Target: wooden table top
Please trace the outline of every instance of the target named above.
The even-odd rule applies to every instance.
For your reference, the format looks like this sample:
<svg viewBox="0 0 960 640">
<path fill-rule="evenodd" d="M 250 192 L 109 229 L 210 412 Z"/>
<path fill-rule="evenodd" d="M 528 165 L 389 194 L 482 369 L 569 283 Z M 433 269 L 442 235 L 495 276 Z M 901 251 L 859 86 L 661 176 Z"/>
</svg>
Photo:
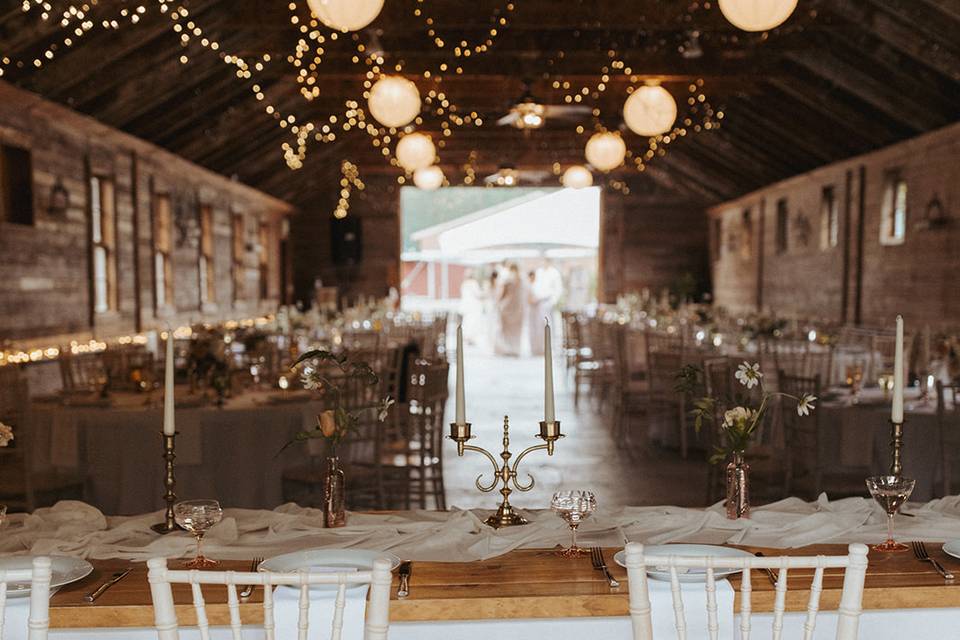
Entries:
<svg viewBox="0 0 960 640">
<path fill-rule="evenodd" d="M 614 548 L 604 550 L 612 574 L 622 583 L 620 589 L 610 590 L 600 572 L 593 570 L 589 557 L 567 559 L 556 556 L 551 549 L 518 550 L 490 560 L 464 563 L 414 562 L 408 598 L 396 599 L 397 577 L 392 588 L 390 615 L 391 621 L 470 620 L 522 618 L 554 618 L 628 615 L 626 570 L 613 563 Z M 153 627 L 153 613 L 144 563 L 135 563 L 131 574 L 107 591 L 93 604 L 85 604 L 81 598 L 117 570 L 131 565 L 121 561 L 95 561 L 95 571 L 84 580 L 61 589 L 51 600 L 51 623 L 54 628 Z M 960 584 L 946 584 L 929 563 L 921 563 L 909 552 L 888 554 L 870 553 L 863 605 L 865 609 L 960 607 Z M 787 611 L 805 611 L 812 570 L 790 570 L 788 581 Z M 211 625 L 227 625 L 226 588 L 211 586 L 204 590 Z M 774 590 L 765 574 L 755 570 L 752 579 L 754 612 L 772 611 Z M 818 545 L 789 550 L 742 547 L 752 552 L 761 550 L 767 555 L 845 555 L 846 545 Z M 835 609 L 839 601 L 842 571 L 827 570 L 821 602 L 821 610 Z M 195 620 L 189 586 L 178 585 L 173 588 L 178 616 L 182 625 L 194 624 Z M 259 587 L 248 602 L 241 604 L 241 616 L 245 624 L 262 625 L 262 591 Z M 927 544 L 929 552 L 947 568 L 960 573 L 960 561 L 945 555 L 938 544 Z M 220 569 L 248 570 L 249 562 L 224 562 Z M 740 576 L 730 578 L 737 592 L 735 607 L 740 610 Z"/>
</svg>

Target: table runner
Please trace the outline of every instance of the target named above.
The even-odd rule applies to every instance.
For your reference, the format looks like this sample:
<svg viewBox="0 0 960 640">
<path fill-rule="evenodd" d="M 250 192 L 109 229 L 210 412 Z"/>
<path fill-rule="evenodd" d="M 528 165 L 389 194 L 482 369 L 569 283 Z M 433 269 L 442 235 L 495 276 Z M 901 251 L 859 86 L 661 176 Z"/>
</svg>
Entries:
<svg viewBox="0 0 960 640">
<path fill-rule="evenodd" d="M 288 504 L 271 511 L 227 509 L 224 520 L 209 531 L 204 550 L 214 558 L 242 560 L 309 548 L 361 548 L 388 551 L 408 560 L 462 562 L 492 558 L 518 548 L 549 548 L 569 541 L 567 525 L 549 511 L 529 511 L 531 525 L 494 530 L 481 523 L 488 511 L 412 511 L 378 514 L 350 513 L 345 528 L 322 529 L 320 511 Z M 853 497 L 831 502 L 824 494 L 814 503 L 791 498 L 753 509 L 751 520 L 727 520 L 720 503 L 707 509 L 672 507 L 630 507 L 600 510 L 580 527 L 583 542 L 619 548 L 628 540 L 654 544 L 673 542 L 723 543 L 788 548 L 818 543 L 882 542 L 885 535 L 885 516 L 871 499 Z M 29 515 L 15 514 L 0 541 L 0 553 L 66 554 L 95 559 L 113 558 L 142 561 L 154 556 L 181 557 L 191 554 L 195 543 L 186 532 L 159 537 L 148 529 L 161 518 L 159 513 L 128 517 L 106 517 L 98 510 L 83 503 L 66 501 Z M 960 538 L 960 496 L 952 496 L 923 504 L 911 503 L 904 508 L 914 517 L 898 516 L 897 531 L 902 539 L 936 541 Z"/>
</svg>

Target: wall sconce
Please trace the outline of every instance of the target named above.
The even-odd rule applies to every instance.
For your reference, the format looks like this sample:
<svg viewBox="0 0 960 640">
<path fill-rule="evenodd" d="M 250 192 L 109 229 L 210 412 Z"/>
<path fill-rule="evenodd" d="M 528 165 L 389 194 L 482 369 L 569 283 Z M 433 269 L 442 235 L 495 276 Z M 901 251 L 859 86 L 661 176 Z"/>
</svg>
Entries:
<svg viewBox="0 0 960 640">
<path fill-rule="evenodd" d="M 919 221 L 916 226 L 921 229 L 933 229 L 947 226 L 950 220 L 950 217 L 947 212 L 937 194 L 934 194 L 927 204 L 925 210 L 923 219 Z"/>
<path fill-rule="evenodd" d="M 48 200 L 48 204 L 47 211 L 50 216 L 61 217 L 65 215 L 69 206 L 69 193 L 63 184 L 62 179 L 58 176 L 55 183 L 51 188 Z"/>
</svg>

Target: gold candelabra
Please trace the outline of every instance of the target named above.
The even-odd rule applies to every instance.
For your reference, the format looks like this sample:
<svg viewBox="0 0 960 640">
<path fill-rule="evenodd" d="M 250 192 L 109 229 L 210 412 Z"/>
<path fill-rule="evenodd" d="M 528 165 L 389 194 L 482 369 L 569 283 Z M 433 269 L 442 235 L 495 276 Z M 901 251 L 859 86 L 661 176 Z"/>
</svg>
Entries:
<svg viewBox="0 0 960 640">
<path fill-rule="evenodd" d="M 899 477 L 902 475 L 902 461 L 903 439 L 903 422 L 895 422 L 891 421 L 891 461 L 890 474 Z"/>
<path fill-rule="evenodd" d="M 509 497 L 513 491 L 510 487 L 511 482 L 517 491 L 524 492 L 531 490 L 535 483 L 534 478 L 528 473 L 528 483 L 523 483 L 518 480 L 518 467 L 525 456 L 533 451 L 546 450 L 548 455 L 553 456 L 555 442 L 562 437 L 559 421 L 548 422 L 540 421 L 540 432 L 535 436 L 544 440 L 544 444 L 534 445 L 522 451 L 511 465 L 510 461 L 513 455 L 510 451 L 509 426 L 509 416 L 504 416 L 502 444 L 503 448 L 500 454 L 501 464 L 488 450 L 466 443 L 473 438 L 470 423 L 458 424 L 454 423 L 450 425 L 450 439 L 457 443 L 458 456 L 462 457 L 466 451 L 473 451 L 486 456 L 493 466 L 494 471 L 493 478 L 488 485 L 482 482 L 483 474 L 479 475 L 475 482 L 477 489 L 485 493 L 493 491 L 502 482 L 500 493 L 503 498 L 496 512 L 485 520 L 486 525 L 496 528 L 527 524 L 528 521 L 515 511 L 509 501 Z"/>
<path fill-rule="evenodd" d="M 164 485 L 166 490 L 164 496 L 166 505 L 164 518 L 163 522 L 153 525 L 151 529 L 160 534 L 166 534 L 180 529 L 175 520 L 173 505 L 176 501 L 175 486 L 175 439 L 177 432 L 171 435 L 161 434 L 163 443 L 165 466 L 165 472 Z"/>
</svg>

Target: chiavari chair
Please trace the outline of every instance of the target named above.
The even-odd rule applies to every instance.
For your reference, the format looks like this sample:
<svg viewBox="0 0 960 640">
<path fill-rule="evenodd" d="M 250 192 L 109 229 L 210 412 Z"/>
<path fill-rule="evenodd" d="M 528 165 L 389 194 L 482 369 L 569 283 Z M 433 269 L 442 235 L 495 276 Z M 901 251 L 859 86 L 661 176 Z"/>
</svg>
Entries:
<svg viewBox="0 0 960 640">
<path fill-rule="evenodd" d="M 953 495 L 953 484 L 954 470 L 960 460 L 960 401 L 960 384 L 956 383 L 945 384 L 938 379 L 935 383 L 937 407 L 936 411 L 938 426 L 938 431 L 942 462 L 942 496 Z"/>
<path fill-rule="evenodd" d="M 62 349 L 59 360 L 62 384 L 62 391 L 64 395 L 82 395 L 105 392 L 109 381 L 108 372 L 104 364 L 102 354 L 72 354 L 69 349 Z"/>
<path fill-rule="evenodd" d="M 864 585 L 868 560 L 866 546 L 859 543 L 849 544 L 847 556 L 713 557 L 645 555 L 643 544 L 630 542 L 626 547 L 626 561 L 629 587 L 629 606 L 634 640 L 654 640 L 651 603 L 648 584 L 647 567 L 667 568 L 670 575 L 670 587 L 677 638 L 700 637 L 718 638 L 720 625 L 717 601 L 717 580 L 714 573 L 719 569 L 741 570 L 739 633 L 744 638 L 752 637 L 753 617 L 751 574 L 753 569 L 769 569 L 778 573 L 772 616 L 771 636 L 776 639 L 781 637 L 788 594 L 788 573 L 792 570 L 814 570 L 810 585 L 804 627 L 807 638 L 811 637 L 819 610 L 826 569 L 844 569 L 844 576 L 839 605 L 836 640 L 854 640 L 858 637 Z M 688 629 L 679 575 L 692 570 L 702 570 L 705 574 L 705 581 L 707 629 Z"/>
<path fill-rule="evenodd" d="M 672 425 L 677 428 L 681 456 L 686 460 L 688 453 L 687 404 L 685 395 L 676 390 L 676 376 L 686 362 L 682 335 L 661 333 L 648 330 L 644 336 L 646 355 L 648 390 L 645 406 L 645 412 L 652 429 L 659 425 Z"/>
<path fill-rule="evenodd" d="M 28 569 L 0 570 L 0 632 L 5 628 L 6 611 L 8 602 L 9 584 L 14 583 L 20 584 L 25 583 L 30 583 L 29 608 L 26 633 L 27 640 L 46 640 L 48 636 L 49 624 L 49 604 L 51 593 L 50 583 L 52 579 L 51 558 L 42 556 L 32 558 L 32 567 Z M 23 629 L 11 629 L 13 637 L 23 637 Z"/>
<path fill-rule="evenodd" d="M 386 640 L 388 634 L 391 575 L 391 561 L 387 558 L 377 558 L 371 570 L 326 573 L 303 571 L 286 573 L 263 571 L 254 572 L 179 570 L 169 569 L 165 558 L 153 558 L 148 561 L 148 577 L 154 609 L 155 625 L 159 640 L 179 640 L 179 625 L 173 585 L 189 585 L 200 637 L 209 639 L 210 629 L 202 585 L 215 585 L 226 586 L 231 635 L 236 640 L 243 637 L 238 590 L 238 585 L 263 585 L 263 627 L 266 638 L 273 639 L 276 632 L 275 597 L 273 587 L 282 586 L 295 588 L 299 591 L 298 602 L 298 626 L 300 638 L 319 637 L 316 632 L 310 634 L 309 623 L 312 587 L 334 587 L 333 612 L 330 617 L 329 638 L 339 640 L 344 624 L 348 588 L 360 585 L 369 585 L 369 599 L 366 607 L 364 637 L 368 640 Z"/>
</svg>

